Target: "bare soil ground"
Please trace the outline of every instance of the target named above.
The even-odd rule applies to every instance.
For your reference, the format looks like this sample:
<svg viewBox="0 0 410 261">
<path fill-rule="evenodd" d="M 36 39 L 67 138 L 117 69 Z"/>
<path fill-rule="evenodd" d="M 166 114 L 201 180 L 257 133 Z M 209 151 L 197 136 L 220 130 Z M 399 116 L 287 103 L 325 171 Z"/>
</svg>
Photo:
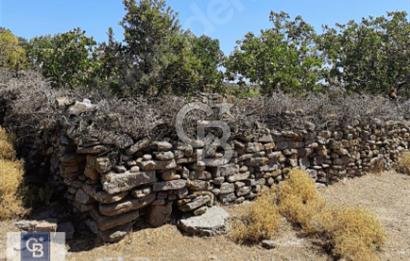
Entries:
<svg viewBox="0 0 410 261">
<path fill-rule="evenodd" d="M 168 225 L 154 229 L 146 229 L 132 233 L 119 243 L 97 247 L 86 250 L 71 249 L 67 260 L 133 260 L 137 261 L 166 260 L 256 260 L 333 260 L 309 239 L 298 237 L 297 233 L 290 226 L 284 223 L 278 236 L 274 239 L 278 247 L 272 250 L 267 250 L 257 246 L 240 246 L 232 242 L 224 236 L 209 238 L 188 237 L 183 235 L 172 225 Z M 410 260 L 410 177 L 392 172 L 386 172 L 380 175 L 370 174 L 360 178 L 344 181 L 321 190 L 330 204 L 366 207 L 376 214 L 386 228 L 387 242 L 380 255 L 382 260 Z M 16 230 L 13 226 L 13 221 L 0 222 L 0 260 L 4 257 L 5 241 L 6 232 Z M 77 247 L 81 245 L 88 245 L 93 239 L 89 238 L 77 243 Z M 228 211 L 235 215 L 242 206 L 228 208 Z"/>
</svg>

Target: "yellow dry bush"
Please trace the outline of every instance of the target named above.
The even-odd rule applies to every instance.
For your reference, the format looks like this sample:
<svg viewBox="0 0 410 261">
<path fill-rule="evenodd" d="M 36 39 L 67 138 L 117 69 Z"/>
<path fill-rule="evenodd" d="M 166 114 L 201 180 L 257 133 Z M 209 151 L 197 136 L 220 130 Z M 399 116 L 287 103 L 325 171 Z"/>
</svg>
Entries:
<svg viewBox="0 0 410 261">
<path fill-rule="evenodd" d="M 2 220 L 14 217 L 19 216 L 24 213 L 22 198 L 19 191 L 23 180 L 23 167 L 21 161 L 14 161 L 4 160 L 0 159 L 0 216 L 0 220 Z"/>
<path fill-rule="evenodd" d="M 405 174 L 409 174 L 410 176 L 410 151 L 407 151 L 402 153 L 399 159 L 398 166 L 398 171 Z"/>
<path fill-rule="evenodd" d="M 367 210 L 360 208 L 340 208 L 338 209 L 326 209 L 319 215 L 315 219 L 316 228 L 317 232 L 323 235 L 328 239 L 331 246 L 333 254 L 337 257 L 340 257 L 350 261 L 370 261 L 379 260 L 376 252 L 383 244 L 385 239 L 385 235 L 383 227 L 377 218 Z"/>
<path fill-rule="evenodd" d="M 307 232 L 311 232 L 311 225 L 310 225 L 312 217 L 321 211 L 325 205 L 325 201 L 316 188 L 316 186 L 313 180 L 305 171 L 298 169 L 291 170 L 289 178 L 280 185 L 279 192 L 279 207 L 280 213 L 288 219 L 291 223 L 299 225 Z"/>
<path fill-rule="evenodd" d="M 249 244 L 256 243 L 262 240 L 271 238 L 278 229 L 281 221 L 280 215 L 271 193 L 266 193 L 261 196 L 247 208 L 243 212 L 238 219 L 232 221 L 229 236 L 231 239 L 238 243 L 244 244 Z"/>
<path fill-rule="evenodd" d="M 0 159 L 14 160 L 15 158 L 15 152 L 13 147 L 12 144 L 11 138 L 9 137 L 4 129 L 0 128 Z"/>
</svg>

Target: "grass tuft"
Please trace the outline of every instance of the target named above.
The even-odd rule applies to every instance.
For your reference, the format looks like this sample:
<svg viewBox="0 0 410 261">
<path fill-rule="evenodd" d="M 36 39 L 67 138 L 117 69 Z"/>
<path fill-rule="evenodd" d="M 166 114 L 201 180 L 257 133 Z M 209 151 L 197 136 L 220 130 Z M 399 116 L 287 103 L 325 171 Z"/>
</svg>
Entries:
<svg viewBox="0 0 410 261">
<path fill-rule="evenodd" d="M 277 231 L 281 222 L 281 218 L 278 210 L 274 202 L 274 198 L 271 193 L 265 193 L 249 206 L 239 218 L 232 221 L 229 236 L 235 242 L 243 244 L 252 244 L 260 242 L 262 240 L 271 238 Z"/>
<path fill-rule="evenodd" d="M 22 215 L 25 212 L 23 206 L 22 199 L 20 193 L 20 189 L 23 179 L 23 170 L 22 163 L 18 161 L 0 160 L 0 220 L 8 219 Z"/>
<path fill-rule="evenodd" d="M 311 219 L 325 207 L 325 201 L 324 199 L 317 190 L 314 182 L 308 174 L 302 170 L 298 169 L 293 169 L 290 173 L 290 177 L 279 186 L 279 208 L 280 212 L 288 221 L 301 227 L 307 232 L 309 232 L 311 228 Z"/>
<path fill-rule="evenodd" d="M 15 152 L 11 143 L 11 138 L 7 134 L 4 129 L 0 128 L 0 198 L 0 220 L 3 220 L 11 218 L 22 215 L 25 211 L 23 207 L 21 192 L 21 185 L 23 181 L 23 165 L 21 161 L 15 160 Z"/>
<path fill-rule="evenodd" d="M 398 172 L 399 172 L 410 175 L 410 151 L 404 151 L 400 156 L 398 164 Z"/>
<path fill-rule="evenodd" d="M 327 244 L 331 246 L 332 250 L 332 254 L 336 257 L 344 258 L 345 260 L 358 261 L 368 261 L 379 260 L 376 251 L 380 249 L 384 243 L 385 237 L 384 229 L 378 219 L 371 213 L 368 210 L 360 208 L 340 208 L 336 209 L 328 209 L 324 211 L 317 216 L 316 229 L 318 234 L 328 241 Z"/>
</svg>

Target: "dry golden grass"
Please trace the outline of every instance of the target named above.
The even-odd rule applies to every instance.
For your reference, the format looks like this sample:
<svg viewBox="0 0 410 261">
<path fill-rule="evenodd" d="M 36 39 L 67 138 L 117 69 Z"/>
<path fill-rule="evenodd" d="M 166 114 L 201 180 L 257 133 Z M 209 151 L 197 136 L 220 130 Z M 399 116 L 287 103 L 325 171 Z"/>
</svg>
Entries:
<svg viewBox="0 0 410 261">
<path fill-rule="evenodd" d="M 300 225 L 306 232 L 310 232 L 310 224 L 312 217 L 321 211 L 325 205 L 325 201 L 316 188 L 314 181 L 303 170 L 297 169 L 293 169 L 290 174 L 289 178 L 280 185 L 279 190 L 279 209 L 281 214 L 287 218 L 287 220 L 294 224 Z"/>
<path fill-rule="evenodd" d="M 407 151 L 402 153 L 399 159 L 398 166 L 398 171 L 402 173 L 409 174 L 410 176 L 410 151 Z"/>
<path fill-rule="evenodd" d="M 2 220 L 19 216 L 24 213 L 24 210 L 20 191 L 23 178 L 23 170 L 22 161 L 15 161 L 15 152 L 12 145 L 12 141 L 10 137 L 4 129 L 0 128 L 0 198 L 0 220 Z"/>
<path fill-rule="evenodd" d="M 328 209 L 319 214 L 316 218 L 316 229 L 318 233 L 328 240 L 332 248 L 332 252 L 334 256 L 344 258 L 345 260 L 358 261 L 370 261 L 379 260 L 379 259 L 375 252 L 380 249 L 384 242 L 385 238 L 385 233 L 383 227 L 377 218 L 367 210 L 362 208 L 340 208 L 336 209 Z"/>
<path fill-rule="evenodd" d="M 0 216 L 0 220 L 16 217 L 22 215 L 24 211 L 22 200 L 20 193 L 20 187 L 22 183 L 23 177 L 23 171 L 22 162 L 18 161 L 0 160 Z"/>
<path fill-rule="evenodd" d="M 278 210 L 275 204 L 273 195 L 270 193 L 266 193 L 261 196 L 247 208 L 243 212 L 238 219 L 232 221 L 229 236 L 234 242 L 249 244 L 256 243 L 262 240 L 271 238 L 279 228 L 281 218 Z"/>
<path fill-rule="evenodd" d="M 14 160 L 16 155 L 14 149 L 12 145 L 12 141 L 9 135 L 8 136 L 6 132 L 4 129 L 0 128 L 0 159 Z"/>
</svg>

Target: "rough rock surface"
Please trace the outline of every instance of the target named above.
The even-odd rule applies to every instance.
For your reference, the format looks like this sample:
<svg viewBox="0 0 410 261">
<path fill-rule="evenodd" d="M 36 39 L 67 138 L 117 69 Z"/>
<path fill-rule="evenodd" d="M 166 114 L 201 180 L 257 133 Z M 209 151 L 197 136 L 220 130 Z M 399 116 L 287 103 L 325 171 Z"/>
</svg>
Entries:
<svg viewBox="0 0 410 261">
<path fill-rule="evenodd" d="M 226 231 L 226 225 L 228 218 L 229 220 L 229 215 L 224 209 L 220 207 L 215 206 L 208 209 L 203 215 L 199 216 L 195 216 L 181 219 L 178 223 L 178 227 L 184 232 L 191 235 L 208 236 L 212 236 L 225 233 Z"/>
</svg>

